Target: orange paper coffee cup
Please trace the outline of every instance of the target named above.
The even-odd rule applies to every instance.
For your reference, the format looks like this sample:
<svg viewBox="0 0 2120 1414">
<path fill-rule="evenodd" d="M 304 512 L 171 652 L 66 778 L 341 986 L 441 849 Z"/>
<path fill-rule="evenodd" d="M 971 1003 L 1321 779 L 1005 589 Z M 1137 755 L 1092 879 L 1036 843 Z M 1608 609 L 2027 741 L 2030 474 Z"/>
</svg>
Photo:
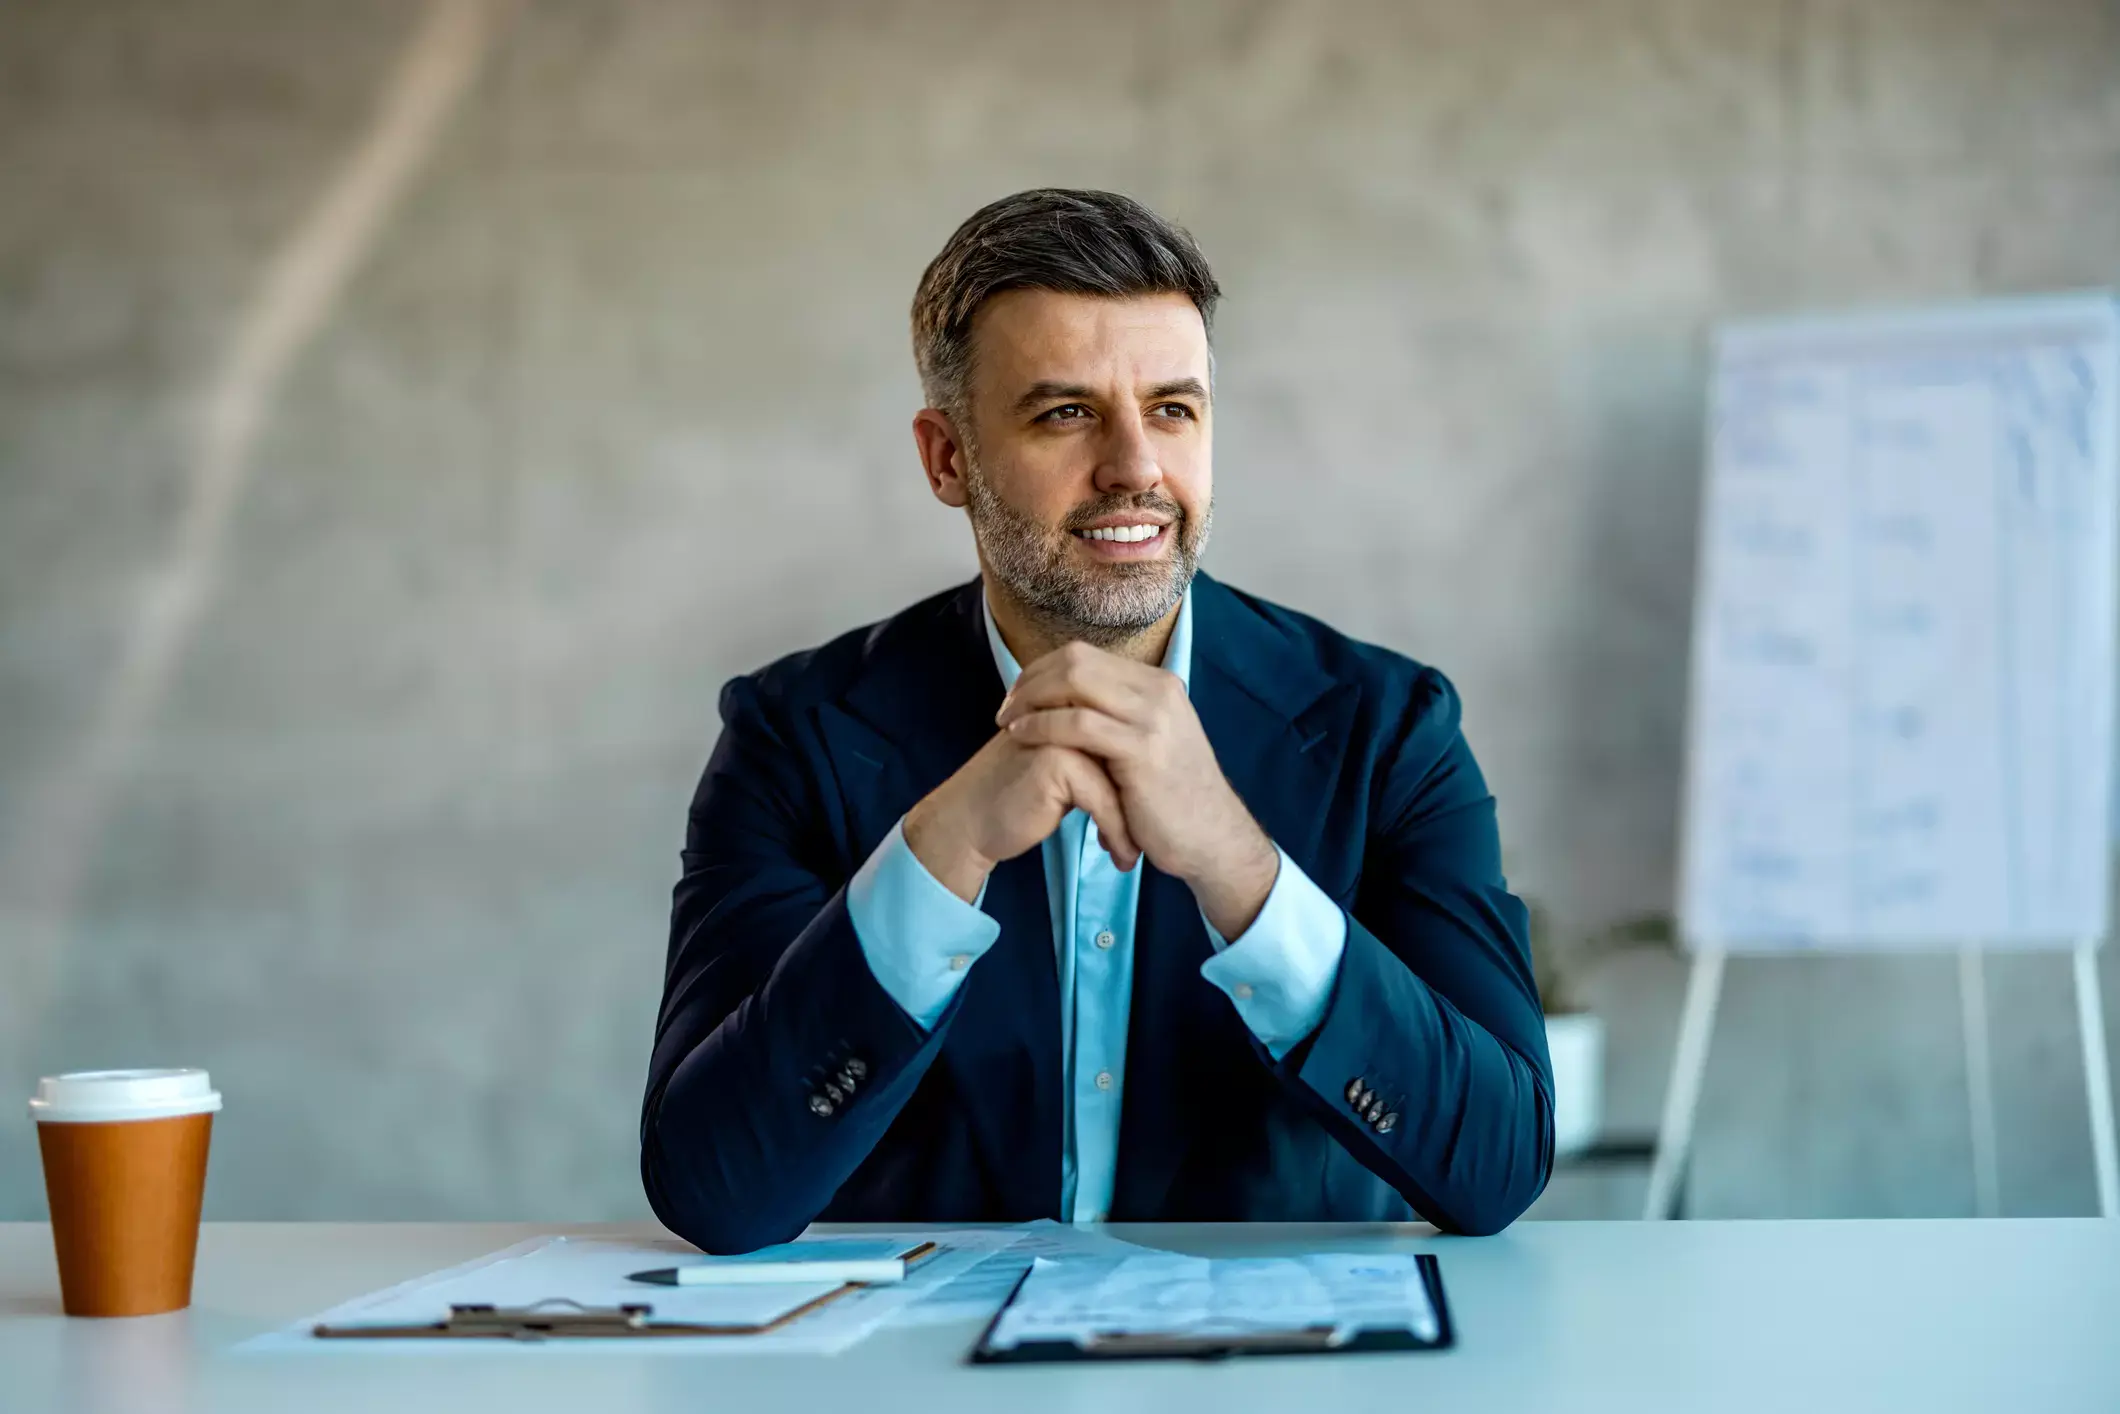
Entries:
<svg viewBox="0 0 2120 1414">
<path fill-rule="evenodd" d="M 73 1316 L 134 1316 L 180 1310 L 189 1304 L 213 1112 L 221 1107 L 206 1072 L 197 1070 L 135 1070 L 75 1073 L 42 1079 L 29 1107 L 38 1127 L 64 1310 Z"/>
</svg>

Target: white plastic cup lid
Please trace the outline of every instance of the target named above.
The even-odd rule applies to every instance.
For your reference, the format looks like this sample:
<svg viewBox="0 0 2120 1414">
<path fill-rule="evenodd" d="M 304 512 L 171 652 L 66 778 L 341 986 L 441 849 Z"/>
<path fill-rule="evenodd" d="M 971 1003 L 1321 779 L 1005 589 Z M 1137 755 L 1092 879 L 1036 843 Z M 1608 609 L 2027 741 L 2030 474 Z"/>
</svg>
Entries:
<svg viewBox="0 0 2120 1414">
<path fill-rule="evenodd" d="M 154 1119 L 215 1112 L 221 1109 L 221 1095 L 212 1088 L 207 1071 L 196 1069 L 136 1069 L 69 1073 L 40 1079 L 35 1096 L 28 1101 L 32 1118 L 39 1122 L 80 1123 Z"/>
</svg>

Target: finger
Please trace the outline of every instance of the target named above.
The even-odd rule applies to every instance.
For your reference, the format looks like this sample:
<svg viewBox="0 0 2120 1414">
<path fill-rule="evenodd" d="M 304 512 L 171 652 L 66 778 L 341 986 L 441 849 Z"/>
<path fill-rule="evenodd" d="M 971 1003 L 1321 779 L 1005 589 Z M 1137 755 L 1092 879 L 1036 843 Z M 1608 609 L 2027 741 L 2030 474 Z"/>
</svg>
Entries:
<svg viewBox="0 0 2120 1414">
<path fill-rule="evenodd" d="M 1129 871 L 1140 856 L 1125 817 L 1118 790 L 1100 763 L 1077 751 L 1061 749 L 1062 769 L 1072 803 L 1087 812 L 1095 823 L 1101 840 L 1122 872 Z"/>
<path fill-rule="evenodd" d="M 1004 709 L 1080 704 L 1116 712 L 1144 696 L 1142 679 L 1161 671 L 1085 645 L 1073 644 L 1040 659 L 1022 672 L 1004 702 Z"/>
<path fill-rule="evenodd" d="M 1130 760 L 1137 753 L 1141 739 L 1137 729 L 1103 712 L 1083 707 L 1058 707 L 1025 712 L 1009 721 L 1004 730 L 1026 746 L 1065 746 L 1108 760 Z"/>
<path fill-rule="evenodd" d="M 996 715 L 997 724 L 1004 726 L 1025 712 L 1063 706 L 1088 706 L 1125 721 L 1139 718 L 1160 685 L 1157 680 L 1170 674 L 1082 645 L 1070 645 L 1037 661 L 1021 674 Z"/>
</svg>

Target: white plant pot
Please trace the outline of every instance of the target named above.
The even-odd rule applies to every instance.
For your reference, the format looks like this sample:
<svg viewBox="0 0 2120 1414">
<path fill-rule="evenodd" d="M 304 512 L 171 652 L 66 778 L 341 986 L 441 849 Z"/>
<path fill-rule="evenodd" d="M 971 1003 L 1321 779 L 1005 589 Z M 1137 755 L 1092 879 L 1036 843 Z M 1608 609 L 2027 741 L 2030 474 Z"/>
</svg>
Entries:
<svg viewBox="0 0 2120 1414">
<path fill-rule="evenodd" d="M 1604 1023 L 1595 1014 L 1583 1012 L 1546 1016 L 1545 1024 L 1554 1075 L 1556 1157 L 1565 1157 L 1582 1152 L 1596 1142 L 1600 1131 L 1603 1081 Z"/>
</svg>

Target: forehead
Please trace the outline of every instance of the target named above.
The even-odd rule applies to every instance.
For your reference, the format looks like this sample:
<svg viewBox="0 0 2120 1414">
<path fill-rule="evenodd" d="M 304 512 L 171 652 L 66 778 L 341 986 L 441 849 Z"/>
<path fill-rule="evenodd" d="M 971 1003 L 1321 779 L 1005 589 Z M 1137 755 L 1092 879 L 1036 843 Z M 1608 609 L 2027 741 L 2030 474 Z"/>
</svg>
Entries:
<svg viewBox="0 0 2120 1414">
<path fill-rule="evenodd" d="M 996 388 L 1045 380 L 1088 383 L 1092 381 L 1165 382 L 1190 377 L 1206 381 L 1209 355 L 1206 330 L 1196 305 L 1182 292 L 1117 298 L 1024 289 L 1008 291 L 985 302 L 973 320 L 972 335 L 976 381 Z"/>
</svg>

